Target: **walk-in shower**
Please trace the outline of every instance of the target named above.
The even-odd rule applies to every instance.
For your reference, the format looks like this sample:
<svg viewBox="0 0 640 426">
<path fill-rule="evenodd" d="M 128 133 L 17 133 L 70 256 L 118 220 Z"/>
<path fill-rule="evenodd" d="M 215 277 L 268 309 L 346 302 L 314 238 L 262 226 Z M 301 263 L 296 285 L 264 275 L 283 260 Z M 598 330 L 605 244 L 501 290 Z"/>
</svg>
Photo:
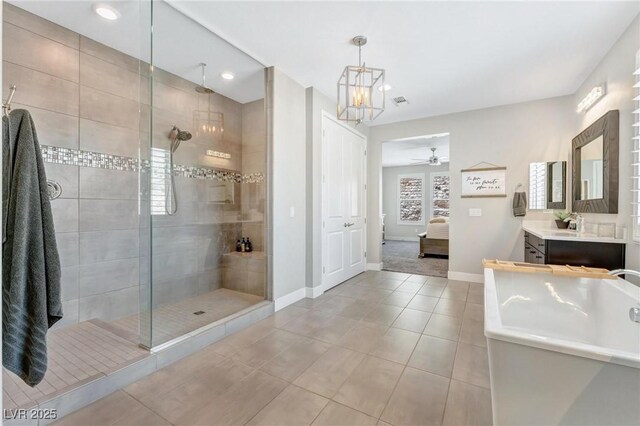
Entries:
<svg viewBox="0 0 640 426">
<path fill-rule="evenodd" d="M 33 389 L 23 386 L 20 379 L 4 372 L 5 408 L 27 407 L 39 400 L 111 373 L 149 354 L 146 349 L 168 345 L 190 333 L 260 305 L 266 299 L 265 194 L 266 137 L 263 66 L 162 1 L 126 1 L 113 3 L 128 18 L 107 22 L 97 15 L 89 17 L 82 2 L 68 2 L 62 15 L 46 2 L 16 1 L 3 2 L 3 100 L 9 96 L 9 86 L 18 86 L 12 106 L 29 110 L 37 129 L 48 179 L 61 183 L 61 195 L 51 202 L 62 269 L 62 295 L 64 318 L 47 334 L 52 368 L 41 385 Z M 236 253 L 236 242 L 244 237 L 252 239 L 253 252 Z M 220 76 L 233 65 L 236 79 L 230 83 Z M 28 52 L 53 51 L 56 55 L 24 55 Z M 181 46 L 208 46 L 204 49 L 185 49 Z"/>
<path fill-rule="evenodd" d="M 152 174 L 141 171 L 142 188 L 140 198 L 146 202 L 148 184 L 151 204 L 147 222 L 140 224 L 141 250 L 149 250 L 149 256 L 140 256 L 140 277 L 142 310 L 148 309 L 150 321 L 136 320 L 147 330 L 141 330 L 141 344 L 156 347 L 264 301 L 266 297 L 265 196 L 266 134 L 264 92 L 264 67 L 162 2 L 153 2 L 153 62 L 149 90 L 140 101 L 152 105 L 147 131 L 141 130 L 141 155 L 160 160 Z M 248 238 L 253 242 L 253 252 L 236 252 L 236 241 Z M 221 77 L 233 66 L 236 79 L 230 81 Z M 207 49 L 185 49 L 181 46 L 207 45 Z M 116 321 L 133 324 L 135 317 L 125 317 Z M 165 179 L 153 179 L 153 173 L 163 171 Z M 176 35 L 176 24 L 182 30 Z M 173 129 L 168 140 L 167 129 Z"/>
</svg>

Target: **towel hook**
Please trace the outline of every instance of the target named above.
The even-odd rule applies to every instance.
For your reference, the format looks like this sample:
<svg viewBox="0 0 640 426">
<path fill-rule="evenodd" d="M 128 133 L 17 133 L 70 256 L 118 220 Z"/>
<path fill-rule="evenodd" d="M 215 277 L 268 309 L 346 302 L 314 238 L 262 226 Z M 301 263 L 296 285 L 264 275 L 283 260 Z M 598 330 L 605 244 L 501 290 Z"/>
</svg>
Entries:
<svg viewBox="0 0 640 426">
<path fill-rule="evenodd" d="M 9 89 L 9 95 L 6 101 L 3 101 L 2 107 L 3 109 L 3 113 L 6 117 L 11 110 L 11 103 L 16 91 L 17 87 L 16 85 L 11 85 Z"/>
<path fill-rule="evenodd" d="M 518 191 L 517 190 L 522 188 L 523 190 L 524 188 L 524 186 L 520 183 L 518 183 L 517 186 L 516 186 L 514 191 Z"/>
</svg>

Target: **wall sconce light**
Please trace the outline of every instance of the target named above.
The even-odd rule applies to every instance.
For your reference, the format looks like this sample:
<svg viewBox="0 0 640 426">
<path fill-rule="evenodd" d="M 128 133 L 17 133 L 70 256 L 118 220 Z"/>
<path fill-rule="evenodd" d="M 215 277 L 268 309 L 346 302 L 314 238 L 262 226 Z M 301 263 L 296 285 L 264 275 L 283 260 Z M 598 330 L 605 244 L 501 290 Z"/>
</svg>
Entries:
<svg viewBox="0 0 640 426">
<path fill-rule="evenodd" d="M 603 84 L 593 88 L 578 104 L 577 112 L 585 112 L 588 110 L 603 97 L 606 93 L 605 85 Z"/>
<path fill-rule="evenodd" d="M 206 153 L 207 156 L 215 157 L 225 159 L 231 159 L 231 154 L 217 151 L 211 150 L 207 150 Z"/>
</svg>

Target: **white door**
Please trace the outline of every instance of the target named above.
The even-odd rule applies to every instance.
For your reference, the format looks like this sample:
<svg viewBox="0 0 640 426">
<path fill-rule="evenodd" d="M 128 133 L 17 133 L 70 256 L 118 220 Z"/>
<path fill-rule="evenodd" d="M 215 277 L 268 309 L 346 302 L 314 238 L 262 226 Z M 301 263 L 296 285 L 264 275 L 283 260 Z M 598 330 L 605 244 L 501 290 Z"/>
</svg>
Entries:
<svg viewBox="0 0 640 426">
<path fill-rule="evenodd" d="M 366 224 L 365 213 L 365 138 L 343 125 L 323 115 L 322 125 L 323 133 L 323 199 L 322 203 L 323 215 L 323 283 L 326 290 L 364 271 L 366 266 L 365 245 Z"/>
</svg>

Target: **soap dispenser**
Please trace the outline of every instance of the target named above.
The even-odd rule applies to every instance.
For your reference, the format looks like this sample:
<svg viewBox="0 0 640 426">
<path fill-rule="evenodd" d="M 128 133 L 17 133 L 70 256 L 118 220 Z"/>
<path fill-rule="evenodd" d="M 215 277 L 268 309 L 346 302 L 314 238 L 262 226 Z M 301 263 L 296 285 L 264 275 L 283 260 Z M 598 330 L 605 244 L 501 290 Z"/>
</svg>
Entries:
<svg viewBox="0 0 640 426">
<path fill-rule="evenodd" d="M 585 227 L 584 223 L 584 219 L 579 213 L 576 218 L 576 230 L 578 234 L 580 234 L 584 233 L 584 229 Z"/>
</svg>

